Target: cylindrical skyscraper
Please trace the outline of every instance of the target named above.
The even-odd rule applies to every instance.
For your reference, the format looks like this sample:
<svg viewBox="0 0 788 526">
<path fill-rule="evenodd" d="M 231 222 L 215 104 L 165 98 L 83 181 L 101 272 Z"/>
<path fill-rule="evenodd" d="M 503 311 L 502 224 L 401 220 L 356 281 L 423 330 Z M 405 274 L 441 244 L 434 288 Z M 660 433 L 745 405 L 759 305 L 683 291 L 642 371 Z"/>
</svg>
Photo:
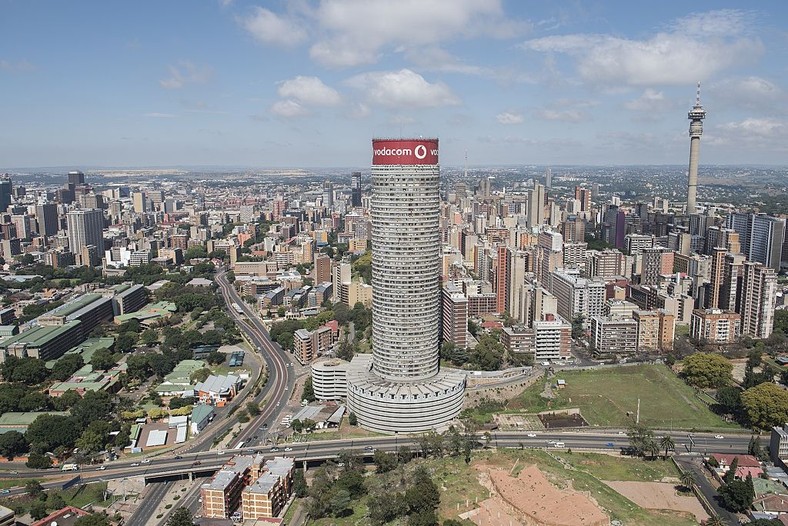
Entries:
<svg viewBox="0 0 788 526">
<path fill-rule="evenodd" d="M 465 380 L 461 372 L 439 371 L 440 263 L 440 211 L 438 149 L 438 139 L 374 139 L 373 146 L 371 214 L 372 218 L 372 278 L 373 296 L 372 355 L 357 355 L 348 371 L 348 405 L 363 427 L 382 432 L 417 432 L 442 427 L 458 415 L 462 405 Z"/>
<path fill-rule="evenodd" d="M 688 118 L 690 121 L 689 133 L 690 139 L 690 151 L 688 177 L 687 206 L 686 210 L 687 214 L 694 214 L 697 212 L 696 207 L 696 200 L 698 169 L 698 163 L 700 140 L 703 130 L 703 123 L 706 113 L 700 102 L 700 83 L 698 83 L 695 106 L 688 113 Z"/>
<path fill-rule="evenodd" d="M 372 193 L 371 205 L 372 231 L 373 342 L 374 369 L 382 377 L 395 381 L 425 379 L 438 373 L 439 352 L 438 348 L 440 251 L 440 224 L 439 167 L 437 163 L 438 140 L 432 139 L 417 141 L 373 140 Z M 395 152 L 411 152 L 409 157 Z"/>
</svg>

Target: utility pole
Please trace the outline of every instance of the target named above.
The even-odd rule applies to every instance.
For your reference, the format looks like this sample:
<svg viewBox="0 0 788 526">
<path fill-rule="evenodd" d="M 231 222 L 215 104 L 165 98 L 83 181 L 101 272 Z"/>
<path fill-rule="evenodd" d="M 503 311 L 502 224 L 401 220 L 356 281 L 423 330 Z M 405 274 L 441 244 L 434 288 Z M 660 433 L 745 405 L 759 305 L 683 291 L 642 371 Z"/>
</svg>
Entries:
<svg viewBox="0 0 788 526">
<path fill-rule="evenodd" d="M 636 424 L 639 424 L 640 410 L 640 398 L 638 398 L 637 403 L 636 422 Z"/>
</svg>

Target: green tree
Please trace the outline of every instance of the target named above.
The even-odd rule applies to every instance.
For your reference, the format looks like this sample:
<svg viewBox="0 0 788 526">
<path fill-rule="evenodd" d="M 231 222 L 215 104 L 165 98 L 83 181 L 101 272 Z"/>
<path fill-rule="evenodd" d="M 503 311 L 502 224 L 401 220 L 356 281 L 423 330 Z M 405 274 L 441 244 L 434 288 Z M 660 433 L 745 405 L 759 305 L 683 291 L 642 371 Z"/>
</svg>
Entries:
<svg viewBox="0 0 788 526">
<path fill-rule="evenodd" d="M 44 381 L 49 374 L 44 361 L 36 358 L 23 358 L 18 362 L 11 375 L 10 381 L 22 383 L 29 386 L 36 385 Z"/>
<path fill-rule="evenodd" d="M 628 429 L 627 434 L 629 438 L 630 446 L 638 456 L 642 456 L 649 454 L 653 451 L 653 445 L 656 444 L 652 430 L 642 424 L 634 424 Z"/>
<path fill-rule="evenodd" d="M 111 395 L 105 391 L 88 391 L 79 402 L 74 405 L 71 410 L 72 417 L 76 418 L 84 428 L 92 422 L 98 420 L 108 420 L 112 409 L 112 404 Z"/>
<path fill-rule="evenodd" d="M 294 471 L 293 482 L 293 491 L 297 498 L 301 498 L 306 496 L 308 492 L 308 488 L 303 470 L 301 469 L 297 469 Z"/>
<path fill-rule="evenodd" d="M 25 490 L 28 494 L 34 498 L 36 498 L 43 493 L 44 489 L 40 482 L 37 480 L 30 480 L 25 483 Z"/>
<path fill-rule="evenodd" d="M 48 515 L 46 504 L 45 502 L 39 501 L 37 500 L 32 503 L 30 507 L 30 514 L 33 519 L 37 521 L 42 519 Z"/>
<path fill-rule="evenodd" d="M 736 513 L 741 513 L 747 511 L 752 505 L 754 498 L 754 491 L 752 487 L 752 480 L 750 475 L 747 480 L 734 480 L 721 486 L 718 490 L 723 506 Z"/>
<path fill-rule="evenodd" d="M 666 435 L 661 438 L 660 442 L 660 446 L 665 452 L 664 458 L 667 460 L 668 452 L 675 449 L 675 443 L 670 435 Z"/>
<path fill-rule="evenodd" d="M 62 381 L 66 380 L 75 372 L 84 366 L 84 361 L 81 355 L 77 354 L 67 354 L 57 361 L 54 365 L 50 373 L 50 377 L 55 380 Z"/>
<path fill-rule="evenodd" d="M 246 405 L 247 412 L 248 412 L 251 417 L 255 417 L 260 414 L 260 409 L 259 404 L 253 401 L 249 401 Z"/>
<path fill-rule="evenodd" d="M 381 450 L 377 450 L 374 452 L 373 461 L 376 466 L 376 473 L 382 474 L 394 470 L 398 465 L 396 454 L 385 452 Z"/>
<path fill-rule="evenodd" d="M 74 526 L 112 526 L 108 516 L 104 513 L 94 513 L 79 518 L 74 522 Z"/>
<path fill-rule="evenodd" d="M 93 354 L 90 362 L 94 369 L 98 370 L 107 371 L 116 365 L 117 361 L 113 353 L 108 349 L 98 349 Z"/>
<path fill-rule="evenodd" d="M 695 481 L 693 473 L 689 469 L 681 473 L 680 478 L 680 484 L 688 490 L 691 492 L 695 485 Z"/>
<path fill-rule="evenodd" d="M 127 353 L 132 351 L 137 342 L 138 338 L 137 334 L 133 332 L 122 332 L 117 338 L 115 342 L 115 348 L 118 352 Z"/>
<path fill-rule="evenodd" d="M 358 424 L 358 419 L 355 413 L 354 412 L 350 412 L 348 416 L 348 421 L 349 425 L 353 426 L 357 426 Z"/>
<path fill-rule="evenodd" d="M 52 467 L 52 460 L 47 456 L 36 452 L 32 452 L 28 457 L 28 459 L 25 465 L 31 469 L 46 469 Z"/>
<path fill-rule="evenodd" d="M 148 346 L 152 346 L 158 343 L 159 336 L 155 329 L 151 328 L 147 328 L 149 329 L 144 330 L 140 336 L 140 341 L 143 345 Z"/>
<path fill-rule="evenodd" d="M 21 411 L 42 411 L 50 408 L 50 400 L 48 396 L 39 391 L 30 391 L 19 401 L 18 408 Z"/>
<path fill-rule="evenodd" d="M 749 422 L 754 428 L 765 430 L 788 421 L 788 392 L 774 383 L 762 383 L 746 390 L 741 396 L 743 410 Z"/>
<path fill-rule="evenodd" d="M 697 353 L 688 357 L 684 360 L 682 373 L 681 373 L 687 383 L 698 388 L 717 388 L 727 386 L 732 380 L 732 364 L 724 357 L 720 355 L 711 353 Z"/>
<path fill-rule="evenodd" d="M 74 417 L 44 414 L 37 417 L 28 427 L 25 436 L 33 448 L 38 452 L 54 451 L 57 447 L 62 447 L 67 450 L 73 448 L 75 442 L 81 433 L 82 427 L 80 420 Z"/>
<path fill-rule="evenodd" d="M 309 376 L 305 379 L 302 395 L 302 399 L 313 403 L 316 399 L 313 387 L 311 376 Z"/>
<path fill-rule="evenodd" d="M 175 510 L 167 521 L 166 526 L 193 526 L 193 520 L 192 513 L 186 508 L 180 507 Z"/>
<path fill-rule="evenodd" d="M 741 409 L 741 390 L 735 386 L 730 386 L 724 387 L 718 389 L 715 397 L 719 405 L 719 409 L 723 412 L 736 415 L 740 413 Z"/>
<path fill-rule="evenodd" d="M 436 511 L 440 502 L 440 495 L 437 487 L 432 480 L 427 471 L 422 466 L 415 470 L 413 477 L 413 482 L 408 488 L 405 493 L 405 501 L 408 508 L 409 515 L 419 517 L 419 524 L 424 524 L 423 520 L 433 520 L 425 524 L 435 524 L 437 521 Z"/>
<path fill-rule="evenodd" d="M 24 454 L 29 450 L 29 444 L 22 433 L 15 431 L 8 431 L 0 435 L 0 455 L 6 458 L 10 461 L 14 459 L 14 457 Z"/>
</svg>

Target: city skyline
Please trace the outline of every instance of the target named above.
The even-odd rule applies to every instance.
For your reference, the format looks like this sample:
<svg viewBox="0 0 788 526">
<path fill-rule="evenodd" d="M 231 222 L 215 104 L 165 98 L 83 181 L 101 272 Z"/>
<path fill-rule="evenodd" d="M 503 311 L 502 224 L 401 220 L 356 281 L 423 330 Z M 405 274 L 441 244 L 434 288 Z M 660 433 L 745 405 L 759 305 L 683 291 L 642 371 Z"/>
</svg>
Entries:
<svg viewBox="0 0 788 526">
<path fill-rule="evenodd" d="M 654 6 L 626 5 L 524 6 L 517 2 L 356 2 L 345 0 L 280 4 L 225 0 L 194 5 L 183 2 L 111 7 L 89 2 L 73 6 L 51 5 L 43 18 L 40 6 L 6 2 L 3 30 L 14 46 L 0 52 L 0 73 L 9 103 L 0 109 L 4 122 L 0 152 L 4 169 L 50 166 L 118 167 L 161 166 L 364 167 L 370 162 L 363 146 L 369 136 L 439 136 L 444 165 L 471 165 L 571 165 L 686 164 L 686 114 L 694 102 L 695 82 L 703 81 L 703 102 L 709 114 L 705 124 L 701 164 L 783 164 L 788 130 L 785 113 L 785 8 L 778 2 L 763 2 L 751 11 L 741 2 L 724 2 L 715 10 L 697 11 L 675 1 Z"/>
</svg>

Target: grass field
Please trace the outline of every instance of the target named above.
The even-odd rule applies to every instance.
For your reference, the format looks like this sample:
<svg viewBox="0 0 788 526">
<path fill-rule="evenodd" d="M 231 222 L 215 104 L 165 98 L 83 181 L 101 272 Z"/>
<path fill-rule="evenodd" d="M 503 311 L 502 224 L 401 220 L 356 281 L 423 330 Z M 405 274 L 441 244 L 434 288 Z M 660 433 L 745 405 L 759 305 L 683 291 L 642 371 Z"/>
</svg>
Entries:
<svg viewBox="0 0 788 526">
<path fill-rule="evenodd" d="M 693 390 L 683 382 L 664 365 L 639 365 L 635 366 L 578 371 L 559 371 L 555 378 L 566 379 L 566 388 L 553 391 L 557 397 L 549 401 L 540 396 L 545 382 L 540 380 L 530 387 L 519 397 L 509 402 L 506 408 L 534 412 L 573 407 L 578 407 L 590 425 L 628 427 L 634 420 L 626 412 L 635 413 L 640 398 L 640 422 L 648 426 L 666 429 L 723 429 L 738 428 L 736 424 L 726 422 L 711 411 L 698 399 Z"/>
<path fill-rule="evenodd" d="M 611 518 L 620 520 L 625 524 L 644 526 L 689 526 L 697 523 L 687 513 L 647 510 L 639 507 L 602 482 L 608 480 L 658 481 L 667 476 L 678 476 L 675 466 L 670 462 L 623 458 L 601 454 L 571 454 L 551 455 L 541 450 L 505 450 L 501 451 L 478 451 L 470 466 L 459 458 L 448 458 L 437 460 L 418 461 L 426 464 L 441 495 L 439 512 L 441 519 L 457 518 L 459 514 L 474 508 L 476 500 L 481 501 L 489 496 L 489 492 L 478 482 L 479 466 L 510 470 L 515 467 L 513 474 L 517 475 L 520 469 L 529 464 L 536 464 L 554 484 L 563 488 L 570 486 L 576 490 L 586 492 L 597 501 Z M 341 518 L 327 518 L 309 522 L 309 526 L 354 526 L 366 524 L 366 496 L 353 503 L 354 514 Z M 390 524 L 403 525 L 408 521 L 401 519 Z"/>
</svg>

